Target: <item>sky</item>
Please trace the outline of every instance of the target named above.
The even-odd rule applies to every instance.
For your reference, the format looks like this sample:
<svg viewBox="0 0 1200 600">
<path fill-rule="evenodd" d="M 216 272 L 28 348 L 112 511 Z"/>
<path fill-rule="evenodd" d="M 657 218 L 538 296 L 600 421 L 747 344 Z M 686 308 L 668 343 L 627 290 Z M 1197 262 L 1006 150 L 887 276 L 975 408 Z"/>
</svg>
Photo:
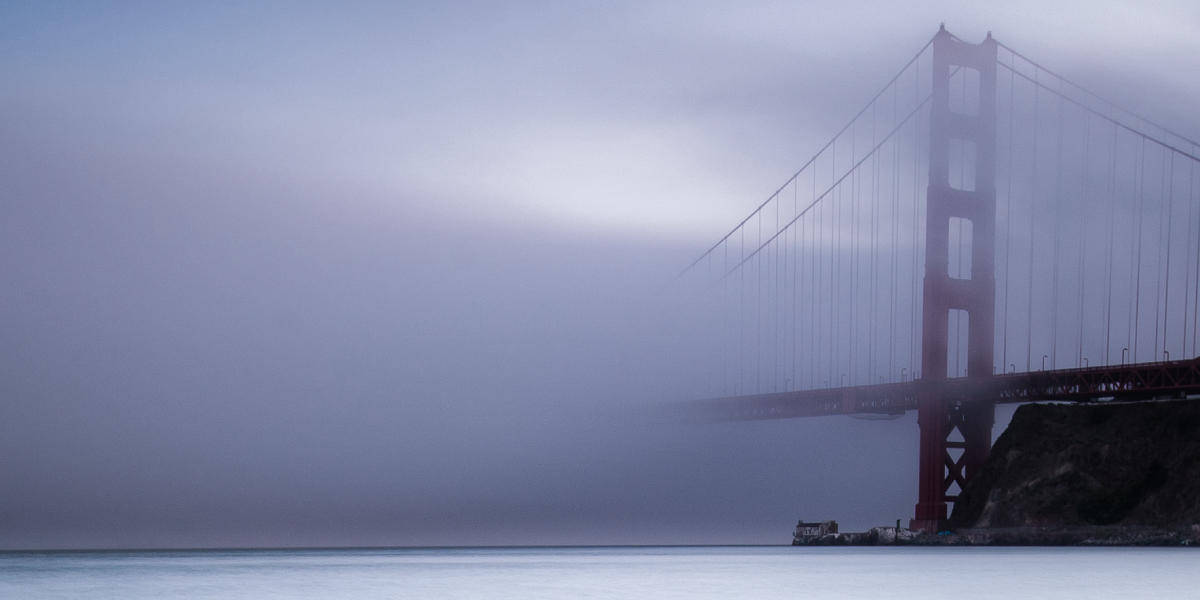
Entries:
<svg viewBox="0 0 1200 600">
<path fill-rule="evenodd" d="M 835 418 L 753 423 L 679 424 L 652 408 L 685 399 L 699 365 L 695 320 L 674 275 L 788 177 L 944 22 L 958 37 L 977 42 L 986 33 L 1150 118 L 1200 137 L 1194 102 L 1200 91 L 1200 8 L 1193 3 L 923 3 L 900 10 L 890 3 L 641 2 L 625 3 L 36 3 L 0 6 L 0 274 L 0 548 L 683 543 L 787 543 L 795 519 L 837 518 L 850 530 L 909 518 L 916 495 L 917 427 L 912 414 L 892 422 Z"/>
</svg>

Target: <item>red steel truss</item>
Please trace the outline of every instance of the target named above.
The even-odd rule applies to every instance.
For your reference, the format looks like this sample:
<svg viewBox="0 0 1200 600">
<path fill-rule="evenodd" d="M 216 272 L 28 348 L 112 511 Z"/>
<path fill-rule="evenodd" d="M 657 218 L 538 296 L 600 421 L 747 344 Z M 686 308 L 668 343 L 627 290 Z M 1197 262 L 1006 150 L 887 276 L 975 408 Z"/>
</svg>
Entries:
<svg viewBox="0 0 1200 600">
<path fill-rule="evenodd" d="M 939 396 L 958 406 L 973 403 L 1020 403 L 1046 401 L 1092 402 L 1179 399 L 1200 394 L 1200 358 L 1187 360 L 992 375 L 931 381 L 925 379 L 896 383 L 763 394 L 713 399 L 692 404 L 709 418 L 727 420 L 757 420 L 840 415 L 897 415 L 918 409 L 921 397 Z"/>
</svg>

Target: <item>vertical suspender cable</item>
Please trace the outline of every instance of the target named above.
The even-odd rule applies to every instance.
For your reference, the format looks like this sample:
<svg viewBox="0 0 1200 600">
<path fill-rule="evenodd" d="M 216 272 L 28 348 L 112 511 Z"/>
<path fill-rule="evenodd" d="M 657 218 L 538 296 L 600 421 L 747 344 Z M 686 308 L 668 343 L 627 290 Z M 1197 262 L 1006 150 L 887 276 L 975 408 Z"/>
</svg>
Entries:
<svg viewBox="0 0 1200 600">
<path fill-rule="evenodd" d="M 779 337 L 780 327 L 779 318 L 781 303 L 779 298 L 780 290 L 780 251 L 782 247 L 782 242 L 772 242 L 775 247 L 775 270 L 773 279 L 774 291 L 773 321 L 772 326 L 773 331 L 772 362 L 772 391 L 777 390 L 779 374 L 779 360 L 781 353 L 779 349 Z M 775 231 L 779 232 L 779 211 L 781 203 L 778 196 L 775 201 Z"/>
<path fill-rule="evenodd" d="M 1092 210 L 1089 200 L 1088 187 L 1088 180 L 1090 161 L 1090 115 L 1084 112 L 1084 124 L 1083 159 L 1081 171 L 1080 204 L 1078 208 L 1083 214 L 1079 229 L 1078 286 L 1078 310 L 1079 330 L 1077 344 L 1077 366 L 1083 366 L 1084 310 L 1085 289 L 1087 280 L 1086 271 L 1086 245 L 1088 220 Z"/>
<path fill-rule="evenodd" d="M 831 248 L 829 256 L 829 279 L 830 283 L 828 299 L 829 313 L 829 344 L 827 348 L 829 352 L 829 365 L 823 374 L 828 377 L 832 378 L 831 372 L 836 369 L 836 358 L 838 354 L 838 330 L 840 326 L 838 319 L 840 314 L 836 306 L 840 280 L 838 269 L 838 254 L 840 250 L 840 232 L 838 228 L 840 212 L 840 201 L 843 191 L 839 185 L 834 191 L 834 203 L 829 206 Z M 833 161 L 834 167 L 831 171 L 831 181 L 837 181 L 836 162 L 836 153 Z"/>
<path fill-rule="evenodd" d="M 728 291 L 729 283 L 729 278 L 722 276 L 722 302 L 721 302 L 723 326 L 722 345 L 722 372 L 723 388 L 722 393 L 725 397 L 729 395 L 728 356 L 730 341 L 729 322 L 730 303 Z M 723 256 L 722 272 L 727 272 L 728 260 L 728 239 L 722 242 L 723 246 L 722 250 Z"/>
<path fill-rule="evenodd" d="M 1050 369 L 1056 368 L 1058 331 L 1059 293 L 1059 270 L 1061 240 L 1065 232 L 1061 230 L 1063 226 L 1061 217 L 1062 207 L 1062 172 L 1064 167 L 1063 154 L 1063 101 L 1060 95 L 1057 102 L 1055 130 L 1056 134 L 1055 180 L 1054 197 L 1054 221 L 1053 230 L 1054 246 L 1052 262 L 1052 287 L 1050 341 L 1051 346 L 1050 355 Z"/>
<path fill-rule="evenodd" d="M 817 253 L 824 250 L 823 241 L 819 236 L 818 224 L 819 206 L 811 220 L 812 233 L 811 238 L 812 249 L 810 255 L 810 283 L 809 287 L 811 298 L 809 309 L 810 331 L 819 335 L 819 324 L 816 318 L 820 285 Z M 824 353 L 824 348 L 819 343 L 815 345 L 816 351 L 811 350 L 812 345 L 810 339 L 809 362 L 809 388 L 817 388 L 817 357 Z M 817 169 L 815 167 L 812 174 L 812 198 L 817 198 Z M 819 339 L 815 335 L 813 339 Z"/>
<path fill-rule="evenodd" d="M 1192 269 L 1188 269 L 1188 264 L 1184 261 L 1183 268 L 1183 321 L 1180 327 L 1180 332 L 1182 339 L 1180 343 L 1180 358 L 1188 359 L 1188 297 L 1192 292 Z M 1189 252 L 1192 248 L 1192 237 L 1194 226 L 1195 209 L 1192 203 L 1192 170 L 1188 167 L 1188 238 L 1183 243 L 1183 260 L 1187 260 Z"/>
<path fill-rule="evenodd" d="M 1029 282 L 1027 290 L 1027 371 L 1032 371 L 1032 341 L 1033 319 L 1033 290 L 1034 278 L 1033 274 L 1036 234 L 1036 208 L 1038 163 L 1037 158 L 1039 130 L 1038 126 L 1040 107 L 1040 89 L 1037 82 L 1038 73 L 1035 69 L 1034 76 L 1034 93 L 1033 140 L 1031 171 L 1030 206 L 1030 246 L 1028 268 Z"/>
<path fill-rule="evenodd" d="M 1159 231 L 1155 239 L 1156 252 L 1155 263 L 1155 297 L 1154 301 L 1155 319 L 1153 342 L 1151 349 L 1151 361 L 1156 360 L 1159 355 L 1159 339 L 1161 311 L 1162 289 L 1164 281 L 1162 270 L 1163 264 L 1163 242 L 1166 213 L 1162 195 L 1165 187 L 1164 180 L 1166 172 L 1165 161 L 1160 161 L 1159 186 L 1157 209 L 1159 220 Z"/>
<path fill-rule="evenodd" d="M 1167 350 L 1168 342 L 1167 336 L 1168 332 L 1167 325 L 1169 318 L 1170 279 L 1172 225 L 1174 174 L 1174 154 L 1164 150 L 1169 162 L 1166 167 L 1166 197 L 1165 222 L 1166 229 L 1165 244 L 1165 255 L 1163 292 L 1162 337 L 1162 349 L 1164 357 Z"/>
<path fill-rule="evenodd" d="M 800 273 L 799 267 L 801 244 L 802 224 L 798 224 L 794 232 L 793 241 L 792 276 L 791 280 L 792 288 L 792 340 L 791 365 L 791 375 L 792 389 L 800 389 L 799 382 L 797 378 L 798 342 L 800 331 L 798 317 L 797 283 Z M 798 214 L 799 210 L 798 196 L 799 178 L 794 182 L 793 191 L 793 201 L 794 214 Z"/>
<path fill-rule="evenodd" d="M 1200 312 L 1200 233 L 1197 234 L 1196 253 L 1194 263 L 1195 275 L 1192 280 L 1193 284 L 1192 329 L 1192 346 L 1191 357 L 1197 357 L 1197 317 Z M 1193 196 L 1195 176 L 1195 162 L 1189 162 L 1189 206 L 1194 207 L 1197 199 Z M 1193 217 L 1189 223 L 1189 227 L 1196 224 Z"/>
<path fill-rule="evenodd" d="M 762 292 L 763 279 L 762 274 L 763 260 L 766 253 L 760 253 L 755 258 L 755 383 L 754 393 L 761 393 L 763 389 L 761 384 L 762 372 L 762 345 L 763 341 L 762 304 L 765 295 Z M 762 246 L 762 211 L 757 214 L 757 240 L 755 244 L 756 249 Z"/>
<path fill-rule="evenodd" d="M 745 341 L 746 301 L 745 268 L 739 268 L 739 286 L 738 351 L 738 380 L 735 393 L 739 394 L 743 393 L 743 388 L 745 372 Z M 744 260 L 745 250 L 745 230 L 743 226 L 739 231 L 740 243 L 740 251 L 739 264 Z"/>
<path fill-rule="evenodd" d="M 861 194 L 861 186 L 862 170 L 852 167 L 855 171 L 854 176 L 850 178 L 850 222 L 848 244 L 849 283 L 848 290 L 849 295 L 846 304 L 848 316 L 848 325 L 847 363 L 845 370 L 848 375 L 848 381 L 852 386 L 855 374 L 855 350 L 857 346 L 856 340 L 857 308 L 856 302 L 857 298 L 858 269 L 857 264 L 858 257 L 857 242 L 858 201 Z M 852 164 L 857 164 L 857 124 L 852 130 L 851 147 L 851 158 Z"/>
<path fill-rule="evenodd" d="M 1118 142 L 1118 129 L 1114 124 L 1113 129 L 1108 187 L 1109 203 L 1108 217 L 1109 225 L 1107 239 L 1106 282 L 1107 297 L 1105 305 L 1105 322 L 1106 326 L 1105 339 L 1105 365 L 1111 364 L 1110 354 L 1111 348 L 1113 280 L 1116 212 L 1117 208 L 1116 189 L 1116 177 Z"/>
<path fill-rule="evenodd" d="M 1141 274 L 1142 226 L 1144 207 L 1145 155 L 1144 138 L 1139 138 L 1139 163 L 1138 172 L 1135 176 L 1136 188 L 1138 196 L 1138 207 L 1136 221 L 1136 257 L 1133 268 L 1135 280 L 1134 286 L 1135 292 L 1133 327 L 1132 354 L 1133 362 L 1137 362 L 1140 319 L 1140 286 Z"/>
<path fill-rule="evenodd" d="M 898 298 L 897 264 L 899 220 L 898 207 L 899 183 L 899 146 L 901 137 L 897 137 L 892 143 L 892 199 L 890 217 L 892 226 L 890 239 L 892 246 L 890 255 L 891 263 L 889 318 L 888 356 L 887 362 L 888 380 L 892 382 L 895 369 L 896 313 Z M 893 87 L 893 125 L 899 122 L 898 102 L 899 85 Z"/>
<path fill-rule="evenodd" d="M 837 331 L 841 324 L 837 322 L 839 314 L 836 308 L 836 298 L 839 282 L 837 256 L 840 249 L 840 234 L 838 227 L 842 190 L 839 185 L 834 192 L 833 198 L 834 202 L 829 207 L 830 230 L 829 277 L 830 284 L 828 297 L 829 317 L 829 343 L 826 349 L 829 353 L 829 365 L 822 374 L 832 378 L 830 374 L 835 368 L 838 344 L 838 336 Z M 836 157 L 836 145 L 835 143 L 831 172 L 831 182 L 837 182 Z"/>
<path fill-rule="evenodd" d="M 827 276 L 827 262 L 831 253 L 832 232 L 825 221 L 829 220 L 830 205 L 823 204 L 817 206 L 817 216 L 819 220 L 813 225 L 818 239 L 818 247 L 822 255 L 817 258 L 817 286 L 814 291 L 818 293 L 818 301 L 814 303 L 814 310 L 813 317 L 815 326 L 818 332 L 818 347 L 821 351 L 814 354 L 814 383 L 818 383 L 825 372 L 825 362 L 828 358 L 831 342 L 826 340 L 826 331 L 831 324 L 823 305 L 829 297 L 827 292 L 832 281 L 832 277 Z M 825 240 L 828 235 L 830 240 Z"/>
<path fill-rule="evenodd" d="M 868 357 L 869 375 L 869 383 L 880 381 L 880 373 L 887 370 L 882 370 L 878 356 L 879 343 L 883 333 L 884 320 L 879 313 L 881 303 L 886 301 L 881 292 L 879 281 L 880 274 L 879 253 L 880 247 L 881 203 L 883 163 L 887 151 L 881 147 L 874 161 L 873 184 L 873 208 L 871 212 L 872 226 L 872 254 L 871 265 L 872 281 L 869 289 L 871 333 L 870 353 Z M 875 135 L 873 126 L 873 148 Z"/>
<path fill-rule="evenodd" d="M 857 288 L 859 272 L 858 263 L 857 240 L 859 233 L 857 229 L 858 221 L 858 206 L 861 195 L 863 170 L 855 168 L 854 176 L 850 178 L 849 220 L 847 256 L 848 266 L 848 300 L 846 304 L 848 342 L 846 350 L 847 363 L 844 369 L 846 376 L 846 383 L 852 385 L 855 375 L 858 325 L 857 312 Z M 852 139 L 851 159 L 857 164 L 857 131 Z"/>
</svg>

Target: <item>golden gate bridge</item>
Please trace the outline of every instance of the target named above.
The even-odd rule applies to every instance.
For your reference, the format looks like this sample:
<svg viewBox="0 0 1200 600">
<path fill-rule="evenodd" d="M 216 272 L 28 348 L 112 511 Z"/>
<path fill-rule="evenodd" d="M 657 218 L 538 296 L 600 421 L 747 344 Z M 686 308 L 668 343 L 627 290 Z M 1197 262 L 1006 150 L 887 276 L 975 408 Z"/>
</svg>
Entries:
<svg viewBox="0 0 1200 600">
<path fill-rule="evenodd" d="M 1200 393 L 1200 362 L 1197 351 L 1200 315 L 1200 143 L 1116 105 L 991 37 L 973 45 L 942 28 L 805 164 L 680 274 L 708 315 L 710 350 L 703 366 L 710 398 L 698 405 L 726 419 L 770 419 L 835 415 L 896 415 L 915 409 L 920 429 L 918 497 L 912 528 L 941 529 L 959 492 L 982 465 L 991 446 L 995 404 L 1041 401 L 1091 402 L 1181 398 Z"/>
</svg>

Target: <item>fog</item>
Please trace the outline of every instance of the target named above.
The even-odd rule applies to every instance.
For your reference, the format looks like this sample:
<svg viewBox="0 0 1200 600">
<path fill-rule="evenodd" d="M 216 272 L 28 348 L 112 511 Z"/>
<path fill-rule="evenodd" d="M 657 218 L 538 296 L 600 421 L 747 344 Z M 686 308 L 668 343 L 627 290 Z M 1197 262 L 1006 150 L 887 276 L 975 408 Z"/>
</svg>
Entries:
<svg viewBox="0 0 1200 600">
<path fill-rule="evenodd" d="M 684 423 L 665 418 L 655 407 L 694 398 L 712 368 L 705 307 L 675 275 L 794 172 L 943 22 L 960 37 L 976 42 L 987 32 L 1155 120 L 1200 133 L 1193 100 L 1200 92 L 1200 9 L 1183 2 L 1148 8 L 1088 2 L 1064 9 L 1023 2 L 986 10 L 936 2 L 891 13 L 875 5 L 648 3 L 565 6 L 558 3 L 230 7 L 9 5 L 0 10 L 0 191 L 0 337 L 0 548 L 388 545 L 786 543 L 795 519 L 836 518 L 849 530 L 910 518 L 916 494 L 917 430 L 914 414 L 891 422 L 837 418 L 747 423 Z"/>
</svg>

